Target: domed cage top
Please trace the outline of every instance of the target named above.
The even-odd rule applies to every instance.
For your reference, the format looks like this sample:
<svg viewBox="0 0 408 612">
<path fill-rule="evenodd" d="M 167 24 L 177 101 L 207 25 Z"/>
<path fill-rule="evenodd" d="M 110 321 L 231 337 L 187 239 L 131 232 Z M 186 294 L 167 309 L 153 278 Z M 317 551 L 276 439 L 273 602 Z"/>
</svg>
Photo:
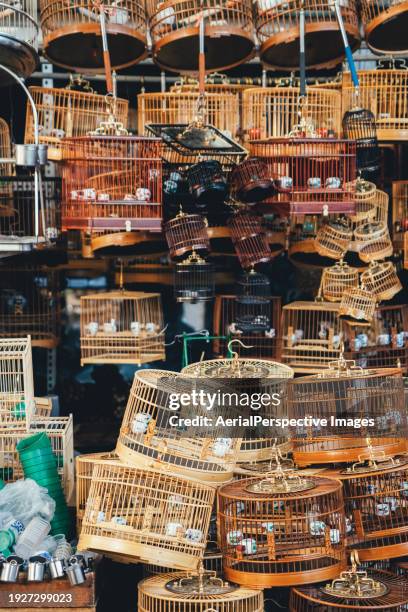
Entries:
<svg viewBox="0 0 408 612">
<path fill-rule="evenodd" d="M 155 293 L 148 293 L 119 290 L 86 295 L 81 297 L 81 315 L 80 319 L 81 331 L 81 365 L 92 363 L 96 364 L 113 363 L 143 364 L 165 359 L 163 314 L 160 295 Z"/>
<path fill-rule="evenodd" d="M 404 180 L 400 180 L 392 182 L 392 233 L 393 243 L 395 251 L 402 251 L 404 247 L 404 233 L 408 231 L 408 181 Z"/>
<path fill-rule="evenodd" d="M 33 417 L 35 408 L 33 385 L 33 372 L 30 336 L 26 338 L 0 339 L 0 429 L 5 430 L 12 429 L 27 429 Z"/>
<path fill-rule="evenodd" d="M 122 554 L 139 561 L 185 570 L 196 569 L 203 556 L 215 493 L 213 487 L 153 470 L 136 469 L 117 462 L 96 461 L 92 475 L 92 480 L 82 524 L 82 529 L 78 544 L 79 549 Z"/>
<path fill-rule="evenodd" d="M 63 168 L 62 173 L 64 188 L 62 215 L 63 229 L 75 229 L 120 230 L 124 231 L 139 230 L 157 231 L 161 228 L 162 210 L 162 175 L 161 144 L 159 139 L 130 136 L 91 135 L 87 136 L 64 138 L 63 143 Z"/>
<path fill-rule="evenodd" d="M 18 2 L 8 0 L 0 3 L 0 64 L 11 70 L 21 78 L 28 78 L 34 71 L 38 62 L 37 50 L 38 46 L 37 5 L 37 0 L 21 0 Z M 3 71 L 1 73 L 2 85 L 10 83 L 11 77 Z"/>
</svg>

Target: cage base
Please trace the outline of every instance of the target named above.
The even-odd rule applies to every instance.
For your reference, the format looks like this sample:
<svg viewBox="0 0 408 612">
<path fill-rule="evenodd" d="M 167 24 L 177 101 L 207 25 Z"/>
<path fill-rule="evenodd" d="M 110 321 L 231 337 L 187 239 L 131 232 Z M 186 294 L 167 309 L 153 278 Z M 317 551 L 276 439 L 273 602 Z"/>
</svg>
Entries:
<svg viewBox="0 0 408 612">
<path fill-rule="evenodd" d="M 377 546 L 374 539 L 372 543 L 368 541 L 371 545 L 367 548 L 360 548 L 358 544 L 351 546 L 349 549 L 357 551 L 360 561 L 373 561 L 388 560 L 394 558 L 402 557 L 408 555 L 408 533 L 407 536 L 407 541 L 396 544 L 385 545 L 382 541 Z"/>
<path fill-rule="evenodd" d="M 407 47 L 406 34 L 408 30 L 408 1 L 390 7 L 368 23 L 365 27 L 367 46 L 376 53 L 388 53 L 392 55 L 406 55 Z"/>
<path fill-rule="evenodd" d="M 137 356 L 130 353 L 128 354 L 118 355 L 114 356 L 109 353 L 104 354 L 98 357 L 81 358 L 81 366 L 88 364 L 134 364 L 140 366 L 146 363 L 157 361 L 165 361 L 165 351 L 161 353 L 150 353 L 144 352 L 141 355 Z"/>
<path fill-rule="evenodd" d="M 347 442 L 344 443 L 344 448 L 322 450 L 318 451 L 303 451 L 293 450 L 293 458 L 295 463 L 300 467 L 305 467 L 315 464 L 349 463 L 358 461 L 367 454 L 367 446 L 363 444 L 365 440 L 361 440 L 361 444 L 357 446 L 351 446 L 347 447 Z M 403 439 L 376 439 L 372 440 L 373 449 L 375 453 L 380 453 L 384 452 L 385 456 L 394 456 L 405 453 L 407 449 L 407 441 Z"/>
<path fill-rule="evenodd" d="M 24 79 L 29 77 L 35 70 L 39 62 L 39 57 L 37 51 L 30 45 L 24 42 L 4 34 L 0 32 L 0 64 L 10 69 L 19 77 Z M 1 71 L 1 78 L 0 80 L 1 86 L 8 86 L 15 83 L 14 79 L 3 71 Z"/>
<path fill-rule="evenodd" d="M 0 252 L 25 252 L 30 251 L 40 244 L 45 244 L 45 240 L 41 237 L 27 236 L 22 237 L 14 236 L 8 236 L 0 235 Z"/>
</svg>

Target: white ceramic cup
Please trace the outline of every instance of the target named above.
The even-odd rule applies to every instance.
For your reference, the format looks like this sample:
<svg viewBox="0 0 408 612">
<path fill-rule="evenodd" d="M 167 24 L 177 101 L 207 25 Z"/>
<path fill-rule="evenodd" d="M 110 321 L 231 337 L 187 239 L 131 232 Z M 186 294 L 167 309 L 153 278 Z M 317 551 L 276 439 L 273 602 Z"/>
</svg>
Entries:
<svg viewBox="0 0 408 612">
<path fill-rule="evenodd" d="M 130 329 L 133 335 L 139 335 L 141 331 L 142 327 L 140 322 L 136 321 L 132 321 L 130 325 Z"/>
<path fill-rule="evenodd" d="M 307 180 L 307 184 L 309 188 L 314 188 L 312 189 L 321 188 L 321 181 L 320 177 L 311 177 Z"/>
<path fill-rule="evenodd" d="M 243 548 L 243 553 L 246 555 L 250 555 L 256 553 L 257 549 L 257 544 L 255 539 L 251 538 L 246 538 L 241 540 L 240 544 Z"/>
<path fill-rule="evenodd" d="M 228 544 L 235 546 L 240 544 L 241 543 L 243 538 L 243 534 L 242 531 L 238 530 L 236 531 L 231 531 L 227 533 L 227 540 Z"/>
<path fill-rule="evenodd" d="M 156 330 L 156 324 L 152 322 L 147 322 L 145 326 L 147 334 L 148 333 L 154 333 Z"/>
<path fill-rule="evenodd" d="M 318 520 L 314 520 L 310 522 L 310 531 L 311 535 L 316 536 L 323 535 L 325 531 L 326 526 L 324 522 Z"/>
<path fill-rule="evenodd" d="M 86 328 L 89 334 L 93 336 L 94 336 L 97 334 L 99 327 L 99 326 L 98 322 L 93 321 L 88 324 L 87 324 Z"/>
<path fill-rule="evenodd" d="M 264 522 L 266 523 L 262 523 L 261 525 L 266 532 L 269 533 L 273 533 L 274 531 L 274 524 L 271 522 Z"/>
<path fill-rule="evenodd" d="M 183 525 L 181 523 L 173 522 L 169 522 L 166 526 L 166 535 L 172 536 L 176 536 L 181 532 L 179 531 L 184 531 Z"/>
</svg>

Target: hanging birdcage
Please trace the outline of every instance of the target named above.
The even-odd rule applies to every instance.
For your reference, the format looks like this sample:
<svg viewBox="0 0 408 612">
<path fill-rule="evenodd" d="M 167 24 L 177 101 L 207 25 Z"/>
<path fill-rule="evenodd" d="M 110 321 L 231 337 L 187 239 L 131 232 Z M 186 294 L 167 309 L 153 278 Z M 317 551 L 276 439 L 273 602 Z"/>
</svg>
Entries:
<svg viewBox="0 0 408 612">
<path fill-rule="evenodd" d="M 342 122 L 343 136 L 348 139 L 356 141 L 356 167 L 362 176 L 376 176 L 380 168 L 381 155 L 378 143 L 375 117 L 372 111 L 366 108 L 361 108 L 358 103 L 344 113 Z"/>
<path fill-rule="evenodd" d="M 30 87 L 29 90 L 37 109 L 39 125 L 39 143 L 48 145 L 48 160 L 59 161 L 62 157 L 62 147 L 61 138 L 70 137 L 86 136 L 90 132 L 96 129 L 101 122 L 105 119 L 107 106 L 105 96 L 99 95 L 92 90 L 86 82 L 78 79 L 72 80 L 72 84 L 65 88 Z M 117 119 L 126 127 L 128 118 L 128 100 L 117 98 L 114 101 Z M 27 108 L 25 132 L 25 143 L 34 143 L 34 125 L 31 105 L 27 104 Z M 69 88 L 78 82 L 85 87 L 83 91 L 79 91 Z"/>
<path fill-rule="evenodd" d="M 229 178 L 231 186 L 231 192 L 232 198 L 238 201 L 251 204 L 264 200 L 271 196 L 275 191 L 274 182 L 268 171 L 268 167 L 265 161 L 255 158 L 250 158 L 238 164 L 231 172 Z"/>
<path fill-rule="evenodd" d="M 255 141 L 273 138 L 282 138 L 288 135 L 299 119 L 299 105 L 300 89 L 293 87 L 262 87 L 246 89 L 243 94 L 243 130 L 246 140 Z M 320 87 L 316 89 L 309 89 L 302 111 L 307 118 L 315 127 L 320 136 L 338 136 L 341 131 L 341 96 L 339 92 Z"/>
<path fill-rule="evenodd" d="M 407 373 L 408 363 L 408 305 L 387 305 L 385 306 L 377 306 L 372 323 L 367 329 L 355 328 L 351 325 L 345 325 L 343 331 L 347 358 L 355 361 L 357 366 L 368 368 L 378 368 L 401 367 L 403 371 Z"/>
<path fill-rule="evenodd" d="M 324 300 L 331 302 L 340 302 L 342 298 L 343 293 L 346 289 L 358 287 L 359 283 L 359 274 L 357 269 L 351 267 L 346 263 L 341 260 L 331 267 L 323 269 L 321 280 L 321 294 Z"/>
<path fill-rule="evenodd" d="M 361 274 L 361 281 L 366 289 L 372 293 L 376 297 L 377 301 L 390 300 L 398 293 L 402 290 L 402 285 L 398 277 L 395 266 L 392 262 L 388 261 L 386 262 L 374 262 Z"/>
<path fill-rule="evenodd" d="M 393 181 L 392 186 L 392 235 L 394 248 L 397 252 L 403 250 L 404 244 L 404 235 L 408 230 L 408 181 L 402 180 Z"/>
<path fill-rule="evenodd" d="M 404 233 L 404 246 L 403 261 L 403 265 L 404 269 L 408 269 L 408 231 Z"/>
<path fill-rule="evenodd" d="M 32 346 L 47 348 L 54 348 L 59 342 L 60 306 L 59 280 L 58 273 L 51 269 L 37 266 L 14 267 L 10 269 L 5 266 L 0 269 L 3 285 L 0 289 L 0 336 L 11 338 L 19 338 L 30 334 Z"/>
<path fill-rule="evenodd" d="M 28 429 L 34 415 L 35 407 L 33 385 L 33 373 L 31 347 L 31 340 L 29 336 L 25 338 L 13 339 L 0 339 L 0 429 Z"/>
<path fill-rule="evenodd" d="M 163 320 L 161 298 L 159 294 L 128 291 L 120 289 L 112 292 L 104 292 L 81 296 L 80 340 L 81 344 L 81 365 L 88 364 L 123 363 L 139 365 L 165 359 Z"/>
<path fill-rule="evenodd" d="M 368 0 L 361 1 L 361 18 L 365 33 L 365 36 L 368 47 L 376 53 L 383 53 L 392 55 L 405 55 L 407 47 L 405 35 L 406 31 L 408 9 L 405 0 L 396 0 L 390 3 L 386 0 L 375 0 L 373 3 Z"/>
<path fill-rule="evenodd" d="M 404 386 L 401 370 L 397 368 L 364 370 L 341 357 L 337 362 L 332 362 L 329 368 L 316 375 L 294 379 L 287 387 L 287 412 L 290 418 L 303 421 L 292 432 L 294 462 L 300 466 L 339 462 L 354 462 L 367 455 L 367 437 L 374 451 L 394 455 L 405 451 L 408 425 L 405 413 Z"/>
<path fill-rule="evenodd" d="M 210 251 L 210 242 L 208 232 L 208 227 L 206 219 L 202 216 L 197 214 L 186 214 L 181 210 L 176 217 L 165 223 L 164 227 L 164 231 L 168 245 L 171 258 L 176 258 L 193 251 Z"/>
<path fill-rule="evenodd" d="M 54 64 L 70 69 L 88 72 L 103 72 L 105 51 L 101 31 L 101 14 L 103 14 L 110 59 L 113 69 L 123 68 L 135 64 L 145 57 L 147 51 L 146 30 L 147 32 L 145 5 L 141 0 L 125 0 L 121 3 L 111 2 L 96 4 L 89 0 L 82 0 L 79 5 L 69 2 L 64 3 L 59 0 L 40 0 L 40 16 L 45 56 Z"/>
<path fill-rule="evenodd" d="M 242 585 L 263 588 L 296 584 L 306 584 L 332 578 L 345 567 L 345 546 L 344 505 L 341 483 L 332 479 L 316 477 L 305 477 L 295 471 L 288 470 L 281 468 L 265 475 L 264 479 L 254 478 L 237 480 L 221 487 L 218 496 L 218 520 L 220 532 L 220 547 L 223 555 L 224 573 L 227 579 Z"/>
<path fill-rule="evenodd" d="M 357 247 L 359 256 L 362 261 L 368 263 L 390 257 L 393 253 L 393 247 L 387 224 L 379 221 L 369 221 L 356 227 L 354 231 L 354 237 Z"/>
<path fill-rule="evenodd" d="M 216 610 L 221 610 L 225 612 L 263 612 L 264 608 L 263 593 L 259 590 L 252 590 L 231 584 L 218 577 L 215 573 L 200 570 L 196 573 L 172 573 L 148 578 L 140 582 L 138 586 L 138 612 L 152 612 L 160 609 L 161 612 L 198 612 Z"/>
<path fill-rule="evenodd" d="M 242 0 L 238 3 L 226 4 L 216 4 L 210 0 L 199 1 L 199 0 L 180 1 L 170 0 L 166 2 L 153 0 L 147 0 L 147 10 L 153 46 L 153 59 L 162 69 L 183 73 L 197 72 L 199 68 L 198 60 L 199 50 L 199 31 L 198 24 L 201 16 L 205 24 L 205 67 L 207 71 L 221 70 L 239 65 L 252 57 L 255 45 L 254 40 L 252 4 L 250 0 Z"/>
<path fill-rule="evenodd" d="M 338 314 L 341 320 L 356 325 L 365 326 L 370 325 L 373 319 L 377 300 L 374 294 L 361 285 L 344 291 L 339 307 Z"/>
<path fill-rule="evenodd" d="M 215 493 L 215 488 L 190 480 L 153 470 L 138 469 L 111 461 L 96 461 L 92 475 L 92 480 L 82 524 L 82 529 L 78 544 L 80 550 L 91 550 L 122 555 L 141 561 L 178 569 L 196 569 L 203 556 Z"/>
<path fill-rule="evenodd" d="M 63 138 L 63 171 L 64 191 L 62 221 L 63 229 L 102 230 L 120 230 L 128 232 L 135 230 L 156 231 L 161 228 L 162 212 L 162 163 L 160 154 L 161 146 L 160 139 L 130 136 L 116 123 L 108 122 L 89 136 Z M 109 135 L 108 128 L 114 126 L 116 135 Z"/>
<path fill-rule="evenodd" d="M 229 187 L 227 178 L 219 161 L 215 160 L 208 160 L 206 161 L 201 161 L 188 167 L 185 172 L 186 181 L 193 199 L 198 207 L 209 207 L 216 212 L 216 207 L 222 205 L 227 198 L 229 193 Z"/>
<path fill-rule="evenodd" d="M 322 256 L 331 258 L 336 260 L 341 258 L 345 255 L 347 251 L 353 236 L 353 233 L 346 218 L 339 218 L 322 225 L 317 233 L 315 240 L 315 247 L 318 254 Z"/>
<path fill-rule="evenodd" d="M 214 299 L 215 291 L 215 269 L 213 264 L 205 261 L 193 251 L 191 255 L 181 262 L 175 265 L 174 276 L 174 294 L 177 302 L 187 303 L 208 302 Z"/>
<path fill-rule="evenodd" d="M 251 268 L 257 264 L 267 262 L 272 259 L 272 253 L 268 244 L 265 233 L 262 227 L 262 218 L 258 216 L 244 211 L 235 214 L 227 221 L 235 251 L 242 267 L 245 269 Z"/>
<path fill-rule="evenodd" d="M 388 142 L 406 140 L 407 134 L 408 109 L 405 103 L 408 93 L 408 70 L 391 68 L 362 71 L 358 71 L 359 85 L 359 102 L 363 107 L 372 111 L 376 119 L 377 137 L 380 142 Z M 354 86 L 349 72 L 344 72 L 342 84 L 342 104 L 343 112 L 351 109 L 354 103 Z M 369 5 L 375 8 L 377 2 L 371 3 L 364 0 L 362 3 L 363 15 Z"/>
<path fill-rule="evenodd" d="M 250 154 L 264 160 L 268 164 L 269 173 L 274 179 L 278 194 L 270 198 L 266 202 L 290 214 L 354 214 L 355 210 L 356 146 L 354 141 L 340 140 L 334 138 L 300 137 L 303 130 L 309 130 L 310 125 L 300 123 L 296 130 L 296 137 L 280 138 L 253 141 L 249 146 Z M 316 134 L 314 127 L 310 133 Z"/>
<path fill-rule="evenodd" d="M 39 61 L 37 52 L 38 46 L 37 5 L 37 0 L 23 0 L 17 1 L 10 0 L 3 3 L 0 12 L 0 64 L 12 71 L 19 77 L 24 79 L 30 76 L 34 71 Z M 1 71 L 1 84 L 6 85 L 15 82 L 3 71 Z"/>
<path fill-rule="evenodd" d="M 191 391 L 190 383 L 176 373 L 159 370 L 145 370 L 136 373 L 119 435 L 116 452 L 125 463 L 144 468 L 152 467 L 159 470 L 191 478 L 198 481 L 216 484 L 229 481 L 232 477 L 240 445 L 240 438 L 233 439 L 224 437 L 225 428 L 216 425 L 204 432 L 201 428 L 173 427 L 170 417 L 175 414 L 172 405 L 172 397 Z"/>
<path fill-rule="evenodd" d="M 306 29 L 305 40 L 308 68 L 331 68 L 341 63 L 345 55 L 343 41 L 334 10 L 327 0 L 309 2 L 304 5 L 300 0 L 288 6 L 281 0 L 256 0 L 256 31 L 261 45 L 260 54 L 262 62 L 277 69 L 288 70 L 292 69 L 298 70 L 300 61 L 299 46 L 300 37 L 299 30 L 300 25 L 299 14 L 305 8 L 305 25 Z M 360 45 L 360 38 L 358 20 L 357 3 L 353 1 L 339 5 L 350 47 L 354 50 Z"/>
<path fill-rule="evenodd" d="M 282 361 L 294 369 L 296 373 L 314 374 L 328 367 L 329 363 L 336 359 L 340 356 L 341 340 L 341 326 L 339 318 L 339 305 L 334 303 L 317 301 L 315 302 L 299 301 L 283 306 L 282 313 L 282 350 L 281 357 Z"/>
<path fill-rule="evenodd" d="M 5 159 L 12 159 L 12 150 L 10 133 L 10 129 L 8 123 L 4 119 L 0 118 L 0 156 Z M 12 163 L 0 163 L 0 176 L 9 176 L 13 174 L 14 167 Z M 0 207 L 0 215 L 3 214 Z M 5 188 L 2 186 L 2 192 Z"/>
<path fill-rule="evenodd" d="M 356 205 L 354 214 L 348 216 L 352 224 L 357 225 L 368 220 L 377 219 L 378 210 L 376 205 L 378 200 L 377 193 L 377 189 L 375 184 L 369 181 L 359 178 L 356 179 L 355 190 L 355 199 Z"/>
<path fill-rule="evenodd" d="M 270 308 L 269 302 L 270 290 L 270 283 L 268 277 L 251 269 L 249 273 L 244 273 L 238 280 L 237 288 L 235 322 L 234 332 L 240 334 L 249 334 L 264 333 L 270 330 L 270 326 L 271 322 L 268 316 Z M 231 328 L 226 333 L 231 334 Z"/>
</svg>

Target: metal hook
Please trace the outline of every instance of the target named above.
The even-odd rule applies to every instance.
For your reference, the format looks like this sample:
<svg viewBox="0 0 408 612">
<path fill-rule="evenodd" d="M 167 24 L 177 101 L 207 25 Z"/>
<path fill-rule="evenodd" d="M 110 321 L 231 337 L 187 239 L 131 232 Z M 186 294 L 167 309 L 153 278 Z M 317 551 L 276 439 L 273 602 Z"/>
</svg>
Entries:
<svg viewBox="0 0 408 612">
<path fill-rule="evenodd" d="M 231 354 L 232 358 L 237 359 L 239 358 L 239 353 L 231 350 L 231 346 L 233 343 L 237 343 L 243 347 L 249 349 L 255 347 L 246 345 L 240 340 L 238 339 L 233 339 L 228 342 L 227 347 L 228 352 Z"/>
</svg>

